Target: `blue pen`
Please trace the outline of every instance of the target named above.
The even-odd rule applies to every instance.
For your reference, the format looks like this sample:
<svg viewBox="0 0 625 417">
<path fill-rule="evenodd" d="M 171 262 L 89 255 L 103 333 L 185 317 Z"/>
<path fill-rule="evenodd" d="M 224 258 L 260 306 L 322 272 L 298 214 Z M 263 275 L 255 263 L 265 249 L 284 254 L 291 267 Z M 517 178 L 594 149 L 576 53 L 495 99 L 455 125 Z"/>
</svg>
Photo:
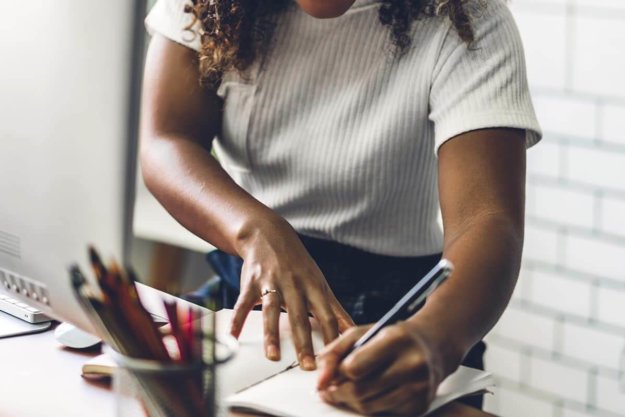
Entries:
<svg viewBox="0 0 625 417">
<path fill-rule="evenodd" d="M 453 271 L 453 266 L 451 262 L 445 259 L 443 259 L 405 295 L 379 320 L 362 336 L 355 343 L 347 354 L 359 348 L 368 342 L 380 332 L 385 327 L 396 323 L 401 318 L 413 313 L 425 300 Z"/>
</svg>

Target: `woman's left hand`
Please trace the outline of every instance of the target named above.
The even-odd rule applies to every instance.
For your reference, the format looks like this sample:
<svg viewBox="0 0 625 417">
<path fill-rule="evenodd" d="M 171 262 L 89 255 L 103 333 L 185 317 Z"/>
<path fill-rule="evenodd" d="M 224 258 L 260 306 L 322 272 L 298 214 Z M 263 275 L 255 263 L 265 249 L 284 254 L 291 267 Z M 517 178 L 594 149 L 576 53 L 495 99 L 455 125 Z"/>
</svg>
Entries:
<svg viewBox="0 0 625 417">
<path fill-rule="evenodd" d="M 331 404 L 348 408 L 362 414 L 368 415 L 384 413 L 399 415 L 419 415 L 427 410 L 435 395 L 437 388 L 443 377 L 441 360 L 412 322 L 401 322 L 384 329 L 368 343 L 345 357 L 350 348 L 367 330 L 370 326 L 362 326 L 351 329 L 325 348 L 319 355 L 320 374 L 318 384 L 318 389 L 322 399 Z"/>
</svg>

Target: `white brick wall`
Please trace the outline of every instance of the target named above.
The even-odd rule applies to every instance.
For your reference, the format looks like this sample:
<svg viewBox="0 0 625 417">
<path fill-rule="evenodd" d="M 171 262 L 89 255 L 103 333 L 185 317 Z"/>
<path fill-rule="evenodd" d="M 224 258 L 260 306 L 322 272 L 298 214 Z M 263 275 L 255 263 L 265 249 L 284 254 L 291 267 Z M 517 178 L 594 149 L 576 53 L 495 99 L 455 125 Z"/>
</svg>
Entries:
<svg viewBox="0 0 625 417">
<path fill-rule="evenodd" d="M 564 409 L 563 412 L 562 417 L 590 417 L 593 415 L 592 414 L 585 412 L 580 411 L 578 410 Z"/>
<path fill-rule="evenodd" d="M 623 59 L 623 45 L 625 45 L 625 30 L 623 26 L 623 17 L 621 13 L 614 15 L 608 12 L 604 15 L 595 17 L 586 17 L 579 14 L 574 17 L 576 29 L 572 35 L 575 46 L 573 54 L 574 58 L 572 67 L 573 77 L 573 88 L 577 91 L 589 94 L 625 98 L 625 83 L 616 81 L 620 80 L 625 71 L 625 59 Z"/>
<path fill-rule="evenodd" d="M 527 169 L 530 176 L 534 175 L 543 176 L 554 178 L 559 178 L 564 168 L 563 168 L 561 155 L 563 151 L 558 143 L 554 143 L 544 140 L 540 145 L 532 149 L 527 156 Z"/>
<path fill-rule="evenodd" d="M 565 177 L 571 181 L 596 187 L 620 191 L 625 191 L 625 156 L 625 152 L 616 152 L 612 149 L 599 149 L 583 147 L 569 146 L 567 154 Z"/>
<path fill-rule="evenodd" d="M 590 274 L 615 280 L 619 280 L 625 283 L 625 245 L 617 243 L 597 237 L 578 236 L 569 235 L 565 243 L 565 247 L 566 255 L 565 259 L 566 265 L 574 269 Z"/>
<path fill-rule="evenodd" d="M 505 314 L 487 338 L 486 366 L 497 376 L 499 385 L 494 396 L 488 398 L 485 409 L 502 416 L 589 417 L 625 417 L 625 381 L 619 384 L 619 377 L 625 378 L 625 306 L 625 0 L 509 0 L 525 43 L 530 83 L 538 116 L 545 132 L 543 142 L 528 151 L 528 171 L 526 237 L 522 273 L 513 300 Z"/>
<path fill-rule="evenodd" d="M 600 10 L 609 13 L 615 11 L 625 11 L 625 2 L 622 0 L 578 0 L 577 5 L 582 7 L 582 10 L 586 10 L 591 9 Z"/>
<path fill-rule="evenodd" d="M 507 389 L 502 387 L 495 388 L 495 395 L 490 398 L 487 397 L 486 403 L 492 405 L 500 410 L 499 415 L 507 417 L 531 417 L 548 416 L 552 415 L 555 406 L 550 402 L 539 399 L 516 390 Z"/>
<path fill-rule="evenodd" d="M 556 184 L 532 184 L 528 186 L 533 188 L 532 205 L 528 207 L 527 214 L 536 218 L 548 220 L 562 224 L 584 227 L 590 229 L 593 227 L 594 219 L 595 197 L 591 192 L 582 192 L 564 189 Z M 566 207 L 565 211 L 562 207 Z"/>
<path fill-rule="evenodd" d="M 571 280 L 566 274 L 560 275 L 552 272 L 534 271 L 530 274 L 529 295 L 529 300 L 537 305 L 563 313 L 581 317 L 585 319 L 591 317 L 591 299 L 588 294 L 591 294 L 591 284 L 587 282 Z"/>
<path fill-rule="evenodd" d="M 618 326 L 624 329 L 622 334 L 625 334 L 625 320 L 623 319 L 625 316 L 625 290 L 618 290 L 611 288 L 600 288 L 598 292 L 598 311 L 597 315 L 599 321 Z"/>
<path fill-rule="evenodd" d="M 498 373 L 497 374 L 498 379 L 506 379 L 512 381 L 518 381 L 521 377 L 521 370 L 523 359 L 523 355 L 517 349 L 508 349 L 504 347 L 494 345 L 489 347 L 488 351 L 488 355 L 486 359 L 488 367 L 490 363 L 497 364 Z"/>
<path fill-rule="evenodd" d="M 551 318 L 535 313 L 523 311 L 512 304 L 503 315 L 493 330 L 493 334 L 518 343 L 524 346 L 537 347 L 546 350 L 552 350 L 554 346 L 556 321 Z"/>
<path fill-rule="evenodd" d="M 558 246 L 559 236 L 556 230 L 547 230 L 543 228 L 529 224 L 528 224 L 525 231 L 524 254 L 525 258 L 528 259 L 550 263 L 558 263 Z"/>
<path fill-rule="evenodd" d="M 564 324 L 563 344 L 562 353 L 569 357 L 581 360 L 589 364 L 596 364 L 611 369 L 618 369 L 623 350 L 625 347 L 625 338 L 621 335 L 593 329 L 586 326 L 569 323 Z"/>
<path fill-rule="evenodd" d="M 546 360 L 536 357 L 530 359 L 529 364 L 531 371 L 529 381 L 532 387 L 550 394 L 553 394 L 559 397 L 576 401 L 586 401 L 589 390 L 589 376 L 587 372 L 564 365 L 551 360 Z"/>
<path fill-rule="evenodd" d="M 597 136 L 597 104 L 580 98 L 572 98 L 553 96 L 547 96 L 541 97 L 539 96 L 534 99 L 534 105 L 543 130 L 556 134 L 587 141 L 594 141 Z"/>
<path fill-rule="evenodd" d="M 616 378 L 599 377 L 597 381 L 597 406 L 602 409 L 616 413 L 620 415 L 625 412 L 625 393 L 622 384 L 620 385 Z"/>
<path fill-rule="evenodd" d="M 600 216 L 601 220 L 600 227 L 601 231 L 610 234 L 615 234 L 625 238 L 625 199 L 621 199 L 606 197 L 601 200 L 601 209 Z M 625 129 L 624 131 L 623 130 L 625 136 Z"/>
<path fill-rule="evenodd" d="M 603 141 L 619 145 L 625 146 L 625 106 L 621 105 L 605 105 L 601 114 L 600 133 L 600 137 Z"/>
<path fill-rule="evenodd" d="M 546 13 L 538 14 L 531 12 L 526 12 L 524 8 L 516 13 L 517 23 L 523 35 L 525 45 L 528 76 L 537 84 L 544 87 L 559 88 L 564 88 L 566 65 L 565 53 L 566 49 L 566 19 L 562 13 Z M 553 35 L 544 39 L 540 33 L 531 28 L 535 25 L 550 27 Z"/>
</svg>

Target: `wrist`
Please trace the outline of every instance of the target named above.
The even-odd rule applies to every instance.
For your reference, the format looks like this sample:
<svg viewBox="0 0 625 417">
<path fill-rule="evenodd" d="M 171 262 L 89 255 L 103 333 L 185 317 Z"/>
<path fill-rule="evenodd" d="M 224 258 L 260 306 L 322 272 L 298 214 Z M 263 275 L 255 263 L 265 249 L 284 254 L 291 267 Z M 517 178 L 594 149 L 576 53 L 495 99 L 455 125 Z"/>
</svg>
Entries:
<svg viewBox="0 0 625 417">
<path fill-rule="evenodd" d="M 437 378 L 439 383 L 449 375 L 455 371 L 461 363 L 465 355 L 465 349 L 463 345 L 452 337 L 449 332 L 444 330 L 441 326 L 436 323 L 427 323 L 415 316 L 413 316 L 406 321 L 409 327 L 414 333 L 418 337 L 429 347 L 430 359 L 437 373 Z"/>
<path fill-rule="evenodd" d="M 283 233 L 286 230 L 293 230 L 286 220 L 267 209 L 251 212 L 243 221 L 236 230 L 234 247 L 237 253 L 241 258 L 246 259 L 249 254 L 262 242 L 271 241 L 271 236 Z"/>
</svg>

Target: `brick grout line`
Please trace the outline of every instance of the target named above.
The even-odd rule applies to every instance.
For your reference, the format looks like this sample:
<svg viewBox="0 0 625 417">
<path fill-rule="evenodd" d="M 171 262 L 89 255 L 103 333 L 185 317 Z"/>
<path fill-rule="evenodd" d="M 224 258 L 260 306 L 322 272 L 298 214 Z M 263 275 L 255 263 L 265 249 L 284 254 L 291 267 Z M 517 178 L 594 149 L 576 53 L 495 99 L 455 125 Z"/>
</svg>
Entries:
<svg viewBox="0 0 625 417">
<path fill-rule="evenodd" d="M 500 377 L 499 380 L 500 386 L 506 389 L 518 391 L 530 396 L 536 399 L 552 404 L 552 407 L 556 407 L 558 403 L 561 403 L 563 399 L 555 394 L 547 393 L 541 390 L 532 387 L 527 385 L 523 385 L 519 387 L 515 382 L 508 379 L 504 377 Z M 580 407 L 584 407 L 585 409 L 585 404 L 569 400 L 570 401 Z"/>
<path fill-rule="evenodd" d="M 556 229 L 557 237 L 556 260 L 559 265 L 565 265 L 567 258 L 567 244 L 569 232 L 568 228 L 560 225 Z"/>
<path fill-rule="evenodd" d="M 576 401 L 562 398 L 556 395 L 543 392 L 543 391 L 527 386 L 521 386 L 520 388 L 516 382 L 500 376 L 498 379 L 499 386 L 505 389 L 521 392 L 534 398 L 542 401 L 550 403 L 555 407 L 560 407 L 584 413 L 586 412 L 590 412 L 597 417 L 623 417 L 624 415 L 620 414 L 616 414 L 606 410 L 599 409 L 594 407 L 590 407 L 586 404 Z"/>
<path fill-rule="evenodd" d="M 588 393 L 587 403 L 590 407 L 597 408 L 597 377 L 598 373 L 597 369 L 592 369 L 589 376 Z"/>
<path fill-rule="evenodd" d="M 559 182 L 566 181 L 568 169 L 569 161 L 569 157 L 568 159 L 569 154 L 568 150 L 566 146 L 562 146 L 562 144 L 559 144 L 558 152 L 559 152 L 560 165 L 558 174 Z"/>
<path fill-rule="evenodd" d="M 527 300 L 531 299 L 531 295 L 533 291 L 534 285 L 534 276 L 531 269 L 525 271 L 524 280 L 523 285 L 521 289 L 521 300 Z"/>
<path fill-rule="evenodd" d="M 532 97 L 548 96 L 549 97 L 567 99 L 587 100 L 589 101 L 600 100 L 602 104 L 621 106 L 625 105 L 625 97 L 619 96 L 607 96 L 603 94 L 594 94 L 576 91 L 567 91 L 553 87 L 544 87 L 530 86 Z"/>
<path fill-rule="evenodd" d="M 594 369 L 597 375 L 608 378 L 617 379 L 620 375 L 619 370 L 592 363 L 576 358 L 569 357 L 561 353 L 555 356 L 555 353 L 536 346 L 530 345 L 499 335 L 491 335 L 488 342 L 500 346 L 510 350 L 516 350 L 521 352 L 528 351 L 528 358 L 533 357 L 561 365 L 568 368 L 583 372 L 590 373 Z"/>
<path fill-rule="evenodd" d="M 616 414 L 607 410 L 599 409 L 577 401 L 562 398 L 556 395 L 547 393 L 529 386 L 520 386 L 515 382 L 503 377 L 498 377 L 498 386 L 508 390 L 520 392 L 533 398 L 544 402 L 551 403 L 553 407 L 558 407 L 562 409 L 566 409 L 583 413 L 592 413 L 593 416 L 598 417 L 624 417 L 624 414 Z"/>
<path fill-rule="evenodd" d="M 554 408 L 553 413 L 553 417 L 564 417 L 562 405 L 564 401 L 560 400 L 555 402 L 554 402 L 553 406 Z"/>
<path fill-rule="evenodd" d="M 560 232 L 564 231 L 567 236 L 590 238 L 595 239 L 603 241 L 602 242 L 625 247 L 625 236 L 622 236 L 588 228 L 571 224 L 563 224 L 549 219 L 545 219 L 531 215 L 527 215 L 526 220 L 527 224 L 549 229 L 556 232 Z"/>
<path fill-rule="evenodd" d="M 519 307 L 523 307 L 526 311 L 530 311 L 537 314 L 548 317 L 555 320 L 561 319 L 569 323 L 588 327 L 607 333 L 621 335 L 625 330 L 625 325 L 620 326 L 604 322 L 598 319 L 589 318 L 584 316 L 571 314 L 540 305 L 529 301 L 524 301 L 512 300 L 509 304 L 510 306 Z"/>
<path fill-rule="evenodd" d="M 603 207 L 603 194 L 602 190 L 597 190 L 593 195 L 594 202 L 593 213 L 593 232 L 598 234 L 602 230 L 603 222 L 603 217 L 602 213 Z"/>
<path fill-rule="evenodd" d="M 590 316 L 591 322 L 595 325 L 600 323 L 599 316 L 599 291 L 600 283 L 596 281 L 591 285 L 590 304 Z"/>
<path fill-rule="evenodd" d="M 563 357 L 564 347 L 564 319 L 562 315 L 558 314 L 559 315 L 555 318 L 554 337 L 553 356 L 556 360 Z"/>
<path fill-rule="evenodd" d="M 565 134 L 554 131 L 545 130 L 543 133 L 547 138 L 550 143 L 564 145 L 567 147 L 574 147 L 595 150 L 609 152 L 614 152 L 622 154 L 625 154 L 625 145 L 609 141 L 598 140 L 597 137 L 591 141 L 584 137 L 571 134 Z"/>
<path fill-rule="evenodd" d="M 584 272 L 571 269 L 561 265 L 555 265 L 539 260 L 528 260 L 527 258 L 523 260 L 523 267 L 531 267 L 543 272 L 554 272 L 561 276 L 582 282 L 590 283 L 599 282 L 602 287 L 612 289 L 623 291 L 625 290 L 625 283 L 620 281 L 591 274 Z"/>
<path fill-rule="evenodd" d="M 599 187 L 558 177 L 553 177 L 542 174 L 530 174 L 527 179 L 530 184 L 558 186 L 569 190 L 590 193 L 600 190 L 603 194 L 604 198 L 606 197 L 613 198 L 625 201 L 625 191 L 622 190 L 610 189 L 603 187 Z"/>
<path fill-rule="evenodd" d="M 531 381 L 531 367 L 527 366 L 522 366 L 520 369 L 520 374 L 519 381 L 521 385 L 530 385 Z M 521 356 L 523 363 L 528 363 L 531 359 L 532 354 L 531 349 L 527 348 L 521 349 Z"/>
</svg>

